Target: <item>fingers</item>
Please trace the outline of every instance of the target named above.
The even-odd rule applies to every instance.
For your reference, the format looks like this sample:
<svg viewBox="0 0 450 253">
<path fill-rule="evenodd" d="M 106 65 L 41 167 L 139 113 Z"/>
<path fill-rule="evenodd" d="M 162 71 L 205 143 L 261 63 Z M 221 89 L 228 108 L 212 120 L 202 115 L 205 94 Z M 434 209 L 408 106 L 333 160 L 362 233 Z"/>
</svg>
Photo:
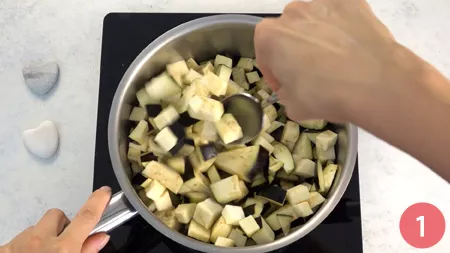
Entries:
<svg viewBox="0 0 450 253">
<path fill-rule="evenodd" d="M 293 1 L 286 6 L 283 11 L 283 16 L 287 16 L 293 18 L 304 18 L 308 19 L 311 17 L 308 15 L 308 11 L 310 7 L 310 4 L 302 1 Z"/>
<path fill-rule="evenodd" d="M 111 197 L 111 188 L 107 187 L 103 187 L 98 190 L 94 192 L 85 204 L 80 210 L 69 226 L 65 230 L 61 235 L 62 237 L 69 238 L 77 243 L 84 242 L 88 237 L 91 232 L 99 221 Z"/>
<path fill-rule="evenodd" d="M 255 29 L 254 42 L 255 40 L 255 54 L 258 66 L 263 75 L 265 80 L 268 84 L 272 90 L 276 91 L 281 87 L 277 79 L 271 70 L 270 62 L 271 56 L 273 52 L 273 43 L 271 40 L 271 29 L 276 22 L 277 19 L 265 19 L 258 24 Z"/>
<path fill-rule="evenodd" d="M 105 247 L 108 242 L 110 238 L 110 236 L 104 233 L 100 233 L 91 236 L 85 241 L 82 248 L 81 253 L 96 253 L 98 252 Z"/>
<path fill-rule="evenodd" d="M 65 216 L 64 212 L 58 209 L 49 209 L 40 220 L 35 227 L 35 231 L 41 236 L 58 236 L 63 230 L 70 222 L 66 215 Z"/>
</svg>

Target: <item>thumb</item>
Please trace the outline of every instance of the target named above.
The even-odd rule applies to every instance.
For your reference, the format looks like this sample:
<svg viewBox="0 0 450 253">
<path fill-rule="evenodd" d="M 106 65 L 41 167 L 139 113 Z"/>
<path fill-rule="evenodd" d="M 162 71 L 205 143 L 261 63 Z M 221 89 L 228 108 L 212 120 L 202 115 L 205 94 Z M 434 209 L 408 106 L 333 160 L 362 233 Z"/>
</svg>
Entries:
<svg viewBox="0 0 450 253">
<path fill-rule="evenodd" d="M 110 236 L 105 233 L 99 233 L 91 236 L 83 243 L 83 247 L 82 248 L 81 253 L 96 253 L 103 249 L 108 242 L 110 238 Z"/>
</svg>

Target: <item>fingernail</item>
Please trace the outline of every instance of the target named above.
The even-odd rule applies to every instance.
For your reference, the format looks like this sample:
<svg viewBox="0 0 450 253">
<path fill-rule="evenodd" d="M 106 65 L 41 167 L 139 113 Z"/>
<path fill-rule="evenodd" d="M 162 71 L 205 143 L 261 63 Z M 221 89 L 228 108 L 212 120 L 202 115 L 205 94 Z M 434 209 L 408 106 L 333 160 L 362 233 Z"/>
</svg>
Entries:
<svg viewBox="0 0 450 253">
<path fill-rule="evenodd" d="M 108 235 L 106 235 L 99 245 L 98 248 L 99 251 L 103 249 L 106 245 L 110 239 L 110 236 Z"/>
<path fill-rule="evenodd" d="M 104 186 L 99 189 L 100 191 L 111 192 L 112 191 L 110 187 L 108 186 Z"/>
</svg>

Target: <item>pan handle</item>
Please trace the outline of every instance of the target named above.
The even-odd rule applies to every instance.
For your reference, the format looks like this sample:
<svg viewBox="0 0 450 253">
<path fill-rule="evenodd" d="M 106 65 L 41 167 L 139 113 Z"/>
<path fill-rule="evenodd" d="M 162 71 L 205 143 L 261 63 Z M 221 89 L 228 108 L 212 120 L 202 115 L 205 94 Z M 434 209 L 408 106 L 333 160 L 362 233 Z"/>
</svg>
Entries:
<svg viewBox="0 0 450 253">
<path fill-rule="evenodd" d="M 95 227 L 91 233 L 91 235 L 96 233 L 103 232 L 108 232 L 134 217 L 138 213 L 130 203 L 126 197 L 123 191 L 120 191 L 113 195 L 97 226 Z"/>
</svg>

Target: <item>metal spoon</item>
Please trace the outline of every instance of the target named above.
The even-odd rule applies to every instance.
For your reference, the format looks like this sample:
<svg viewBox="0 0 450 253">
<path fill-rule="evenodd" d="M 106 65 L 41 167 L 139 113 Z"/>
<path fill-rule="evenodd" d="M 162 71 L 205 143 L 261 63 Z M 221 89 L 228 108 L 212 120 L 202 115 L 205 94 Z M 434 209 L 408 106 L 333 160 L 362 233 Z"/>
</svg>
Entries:
<svg viewBox="0 0 450 253">
<path fill-rule="evenodd" d="M 251 141 L 258 136 L 262 129 L 263 119 L 263 110 L 258 100 L 254 97 L 246 93 L 238 93 L 226 98 L 222 102 L 226 113 L 231 113 L 235 118 L 242 129 L 243 134 L 242 138 L 237 140 L 230 144 L 243 144 L 247 143 Z"/>
</svg>

